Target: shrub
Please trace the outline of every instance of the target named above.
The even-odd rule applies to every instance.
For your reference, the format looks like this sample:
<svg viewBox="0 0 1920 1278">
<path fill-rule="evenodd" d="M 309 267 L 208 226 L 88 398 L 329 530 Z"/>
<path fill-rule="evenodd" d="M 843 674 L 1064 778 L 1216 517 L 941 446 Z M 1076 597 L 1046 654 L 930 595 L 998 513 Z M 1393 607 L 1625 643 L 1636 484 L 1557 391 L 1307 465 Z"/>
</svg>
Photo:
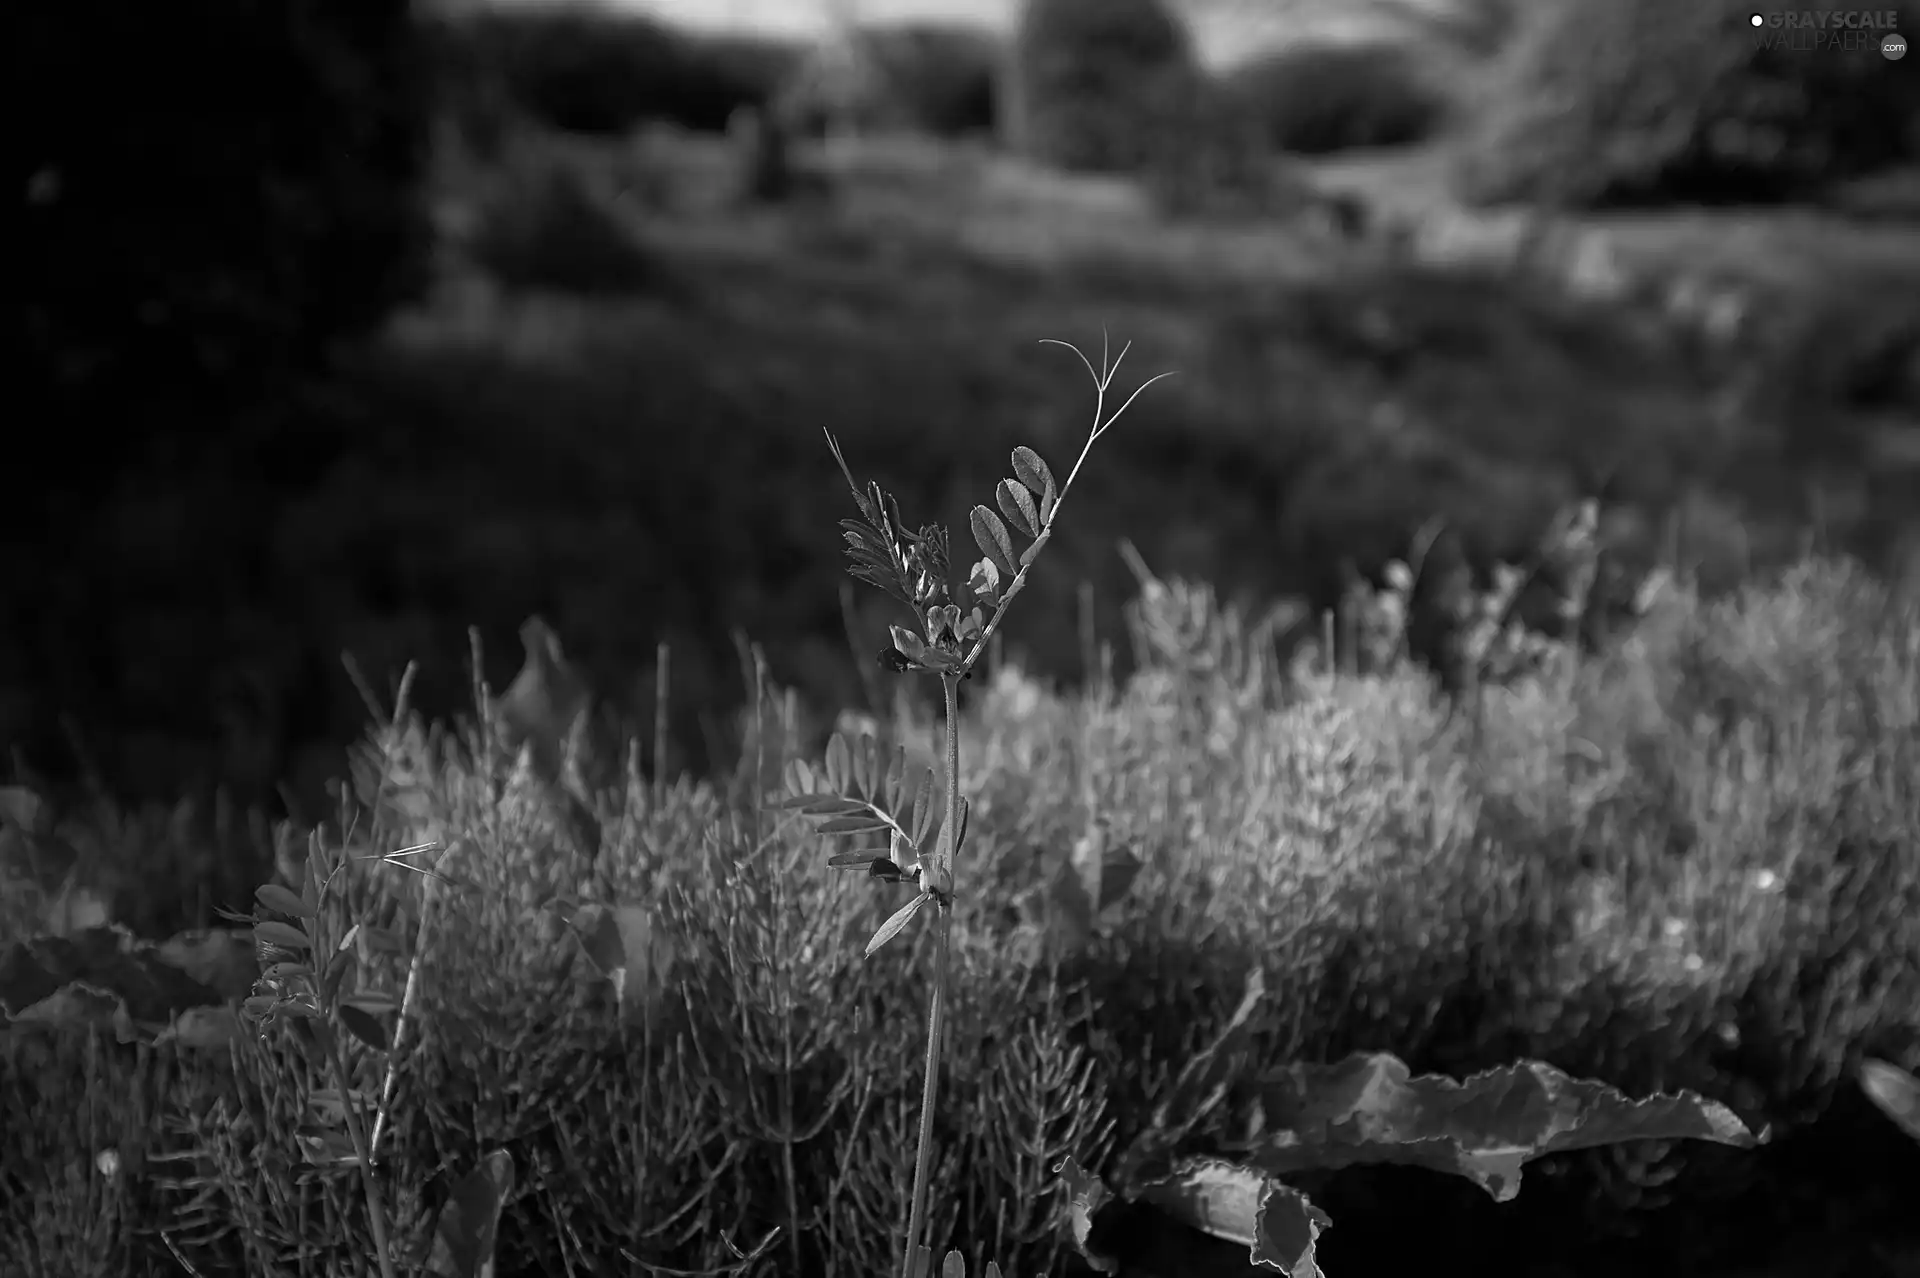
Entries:
<svg viewBox="0 0 1920 1278">
<path fill-rule="evenodd" d="M 1013 60 L 1018 105 L 1013 123 L 1018 144 L 1036 158 L 1072 170 L 1120 172 L 1137 170 L 1149 157 L 1151 144 L 1146 136 L 1164 111 L 1168 93 L 1197 73 L 1189 33 L 1159 0 L 1030 0 L 1017 34 Z"/>
<path fill-rule="evenodd" d="M 588 295 L 603 295 L 638 292 L 664 286 L 669 278 L 665 264 L 641 244 L 577 169 L 556 160 L 521 164 L 510 170 L 483 203 L 468 247 L 475 261 L 502 283 L 513 287 Z"/>
<path fill-rule="evenodd" d="M 427 135 L 428 63 L 405 0 L 346 6 L 308 0 L 265 6 L 191 0 L 163 7 L 82 0 L 22 10 L 16 23 L 17 87 L 32 104 L 20 151 L 27 200 L 20 222 L 20 288 L 28 391 L 70 408 L 84 403 L 114 416 L 175 391 L 195 396 L 257 388 L 314 365 L 341 340 L 368 330 L 420 284 L 428 226 L 417 196 Z M 97 465 L 101 438 L 83 438 Z"/>
<path fill-rule="evenodd" d="M 1646 0 L 1557 0 L 1539 10 L 1487 97 L 1488 111 L 1455 176 L 1462 195 L 1482 203 L 1535 199 L 1574 205 L 1781 200 L 1913 158 L 1913 132 L 1889 125 L 1920 113 L 1920 83 L 1901 66 L 1865 52 L 1758 48 L 1746 20 L 1750 7 L 1723 0 L 1678 10 Z"/>
<path fill-rule="evenodd" d="M 813 127 L 832 105 L 827 99 L 838 96 L 864 124 L 952 137 L 991 133 L 996 126 L 996 82 L 1003 57 L 1000 41 L 990 32 L 959 25 L 902 23 L 864 28 L 854 35 L 855 48 L 865 74 L 857 85 L 839 85 L 817 56 L 804 61 L 782 100 L 788 113 Z"/>
<path fill-rule="evenodd" d="M 1219 82 L 1196 78 L 1163 86 L 1162 110 L 1148 134 L 1150 149 L 1143 178 L 1157 209 L 1168 217 L 1281 217 L 1297 214 L 1310 204 L 1312 193 L 1306 184 L 1270 146 L 1259 121 L 1246 110 L 1242 100 Z"/>
<path fill-rule="evenodd" d="M 797 56 L 791 48 L 763 41 L 723 40 L 684 34 L 650 18 L 572 6 L 551 9 L 493 8 L 462 21 L 459 30 L 470 60 L 499 77 L 511 99 L 538 120 L 564 131 L 591 134 L 622 134 L 641 122 L 661 119 L 699 130 L 720 131 L 737 106 L 765 104 Z"/>
<path fill-rule="evenodd" d="M 1325 154 L 1349 149 L 1403 145 L 1422 141 L 1434 132 L 1446 114 L 1449 102 L 1410 47 L 1395 43 L 1314 43 L 1276 51 L 1233 70 L 1228 83 L 1275 149 L 1306 154 Z"/>
</svg>

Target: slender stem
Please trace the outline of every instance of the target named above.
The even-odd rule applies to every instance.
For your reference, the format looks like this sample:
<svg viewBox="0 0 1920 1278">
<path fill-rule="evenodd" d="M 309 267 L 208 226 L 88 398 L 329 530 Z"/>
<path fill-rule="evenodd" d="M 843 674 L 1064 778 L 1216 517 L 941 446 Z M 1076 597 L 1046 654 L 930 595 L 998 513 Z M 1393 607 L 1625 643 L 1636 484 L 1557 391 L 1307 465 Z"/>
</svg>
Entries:
<svg viewBox="0 0 1920 1278">
<path fill-rule="evenodd" d="M 957 702 L 958 676 L 943 675 L 946 724 L 946 812 L 940 849 L 935 853 L 935 880 L 948 884 L 948 900 L 935 900 L 936 958 L 928 1020 L 928 1033 L 915 1170 L 901 1278 L 919 1278 L 913 1269 L 923 1233 L 933 1150 L 933 1124 L 936 1108 L 948 992 L 953 883 L 960 819 L 958 706 Z"/>
<path fill-rule="evenodd" d="M 349 1135 L 356 1152 L 359 1172 L 368 1209 L 370 1227 L 382 1276 L 386 1278 L 397 1278 L 387 1234 L 385 1214 L 373 1176 L 372 1149 L 352 1092 L 344 1045 L 337 1031 L 334 1035 L 333 1072 L 342 1098 Z"/>
</svg>

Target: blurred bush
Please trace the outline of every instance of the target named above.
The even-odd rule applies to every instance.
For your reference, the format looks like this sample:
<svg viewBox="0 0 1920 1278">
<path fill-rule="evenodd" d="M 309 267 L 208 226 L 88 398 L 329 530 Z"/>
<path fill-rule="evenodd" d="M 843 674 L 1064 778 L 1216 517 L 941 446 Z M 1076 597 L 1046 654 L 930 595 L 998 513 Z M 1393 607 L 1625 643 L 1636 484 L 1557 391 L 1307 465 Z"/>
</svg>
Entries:
<svg viewBox="0 0 1920 1278">
<path fill-rule="evenodd" d="M 1552 0 L 1535 11 L 1485 98 L 1484 116 L 1455 173 L 1459 193 L 1476 203 L 1540 200 L 1574 206 L 1639 203 L 1783 200 L 1914 158 L 1916 137 L 1903 123 L 1920 117 L 1920 77 L 1869 50 L 1757 49 L 1746 5 L 1720 0 L 1679 8 L 1649 0 Z"/>
<path fill-rule="evenodd" d="M 1154 125 L 1163 118 L 1169 101 L 1182 97 L 1182 85 L 1199 75 L 1188 31 L 1160 0 L 1030 0 L 1018 30 L 1013 59 L 1019 119 L 1014 123 L 1022 147 L 1035 158 L 1073 171 L 1124 172 L 1140 169 L 1152 157 Z"/>
<path fill-rule="evenodd" d="M 1275 51 L 1234 69 L 1227 78 L 1230 88 L 1264 132 L 1265 141 L 1274 149 L 1302 154 L 1324 154 L 1350 149 L 1411 144 L 1430 137 L 1445 118 L 1450 101 L 1412 48 L 1396 43 L 1310 43 Z"/>
<path fill-rule="evenodd" d="M 947 138 L 991 133 L 996 127 L 996 81 L 1005 54 L 1001 42 L 992 32 L 963 25 L 919 22 L 869 26 L 854 33 L 852 51 L 857 67 L 834 63 L 826 46 L 803 60 L 781 93 L 782 111 L 805 131 L 820 132 L 827 115 L 838 106 L 864 126 L 908 130 Z"/>
<path fill-rule="evenodd" d="M 800 56 L 795 48 L 772 41 L 687 34 L 645 16 L 574 5 L 542 7 L 489 7 L 449 21 L 447 37 L 471 75 L 496 82 L 510 101 L 538 121 L 566 132 L 621 135 L 643 121 L 664 120 L 695 129 L 719 131 L 738 106 L 765 104 Z"/>
<path fill-rule="evenodd" d="M 1282 218 L 1301 214 L 1315 198 L 1308 182 L 1270 145 L 1265 128 L 1231 86 L 1212 79 L 1169 80 L 1161 86 L 1160 111 L 1147 132 L 1152 145 L 1142 178 L 1158 212 L 1173 218 Z"/>
<path fill-rule="evenodd" d="M 431 82 L 425 49 L 406 0 L 341 5 L 314 0 L 258 5 L 196 0 L 161 6 L 78 0 L 72 4 L 27 6 L 14 18 L 16 84 L 28 111 L 16 154 L 24 202 L 19 253 L 25 379 L 43 459 L 64 440 L 93 476 L 121 442 L 148 438 L 163 403 L 191 403 L 195 438 L 217 442 L 227 417 L 204 410 L 253 395 L 318 365 L 338 343 L 370 328 L 420 285 L 429 233 L 417 186 L 423 171 Z"/>
<path fill-rule="evenodd" d="M 592 188 L 580 170 L 557 160 L 531 158 L 506 168 L 481 203 L 467 248 L 474 261 L 503 284 L 520 289 L 553 291 L 585 296 L 605 296 L 661 290 L 672 278 L 660 257 L 638 241 L 602 193 Z"/>
</svg>

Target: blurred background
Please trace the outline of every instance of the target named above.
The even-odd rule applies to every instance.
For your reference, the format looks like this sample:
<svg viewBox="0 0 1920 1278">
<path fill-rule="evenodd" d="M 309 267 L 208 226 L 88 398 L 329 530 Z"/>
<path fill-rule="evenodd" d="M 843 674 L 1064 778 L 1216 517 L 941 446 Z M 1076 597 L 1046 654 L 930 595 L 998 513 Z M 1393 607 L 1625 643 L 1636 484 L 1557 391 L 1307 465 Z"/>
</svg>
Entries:
<svg viewBox="0 0 1920 1278">
<path fill-rule="evenodd" d="M 1349 574 L 1373 576 L 1439 516 L 1478 567 L 1518 555 L 1570 498 L 1600 498 L 1619 555 L 1686 563 L 1711 587 L 1818 545 L 1910 573 L 1920 472 L 1920 62 L 1856 48 L 1762 47 L 1743 3 L 1634 0 L 679 0 L 623 4 L 182 0 L 165 6 L 73 0 L 20 10 L 15 62 L 33 112 L 17 152 L 23 330 L 4 522 L 11 576 L 0 634 L 0 734 L 16 768 L 142 801 L 221 792 L 243 805 L 314 807 L 369 714 L 342 654 L 380 697 L 417 660 L 416 705 L 439 715 L 469 706 L 470 626 L 496 689 L 518 668 L 522 620 L 544 616 L 617 719 L 651 719 L 656 653 L 668 644 L 675 761 L 697 770 L 725 761 L 742 692 L 737 636 L 765 645 L 774 676 L 825 709 L 861 705 L 887 617 L 843 593 L 836 520 L 851 512 L 822 427 L 918 521 L 962 518 L 1024 442 L 1069 465 L 1093 411 L 1083 368 L 1043 338 L 1133 345 L 1120 385 L 1171 368 L 1098 449 L 1075 489 L 1077 508 L 1007 636 L 1044 676 L 1081 677 L 1080 600 L 1110 637 L 1133 584 L 1115 542 L 1129 535 L 1156 570 L 1212 580 L 1230 598 L 1332 604 Z"/>
</svg>

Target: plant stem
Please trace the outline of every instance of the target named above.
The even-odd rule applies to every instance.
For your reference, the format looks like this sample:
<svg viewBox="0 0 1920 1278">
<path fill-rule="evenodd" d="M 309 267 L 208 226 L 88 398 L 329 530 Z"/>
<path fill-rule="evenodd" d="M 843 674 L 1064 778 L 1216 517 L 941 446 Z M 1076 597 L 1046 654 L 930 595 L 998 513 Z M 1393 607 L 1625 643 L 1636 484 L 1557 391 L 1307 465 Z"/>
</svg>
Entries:
<svg viewBox="0 0 1920 1278">
<path fill-rule="evenodd" d="M 334 1044 L 333 1070 L 343 1103 L 349 1134 L 358 1156 L 358 1167 L 369 1214 L 369 1221 L 382 1278 L 397 1278 L 387 1234 L 385 1214 L 373 1176 L 372 1149 L 353 1095 L 344 1044 L 336 1032 Z"/>
<path fill-rule="evenodd" d="M 950 901 L 936 901 L 935 936 L 935 967 L 928 1018 L 928 1033 L 916 1161 L 901 1278 L 918 1278 L 913 1268 L 922 1237 L 933 1150 L 933 1132 L 949 978 L 950 937 L 952 906 Z M 946 725 L 946 809 L 941 852 L 936 853 L 934 870 L 937 881 L 949 884 L 948 893 L 951 899 L 960 820 L 958 708 L 957 702 L 958 676 L 942 675 Z"/>
</svg>

